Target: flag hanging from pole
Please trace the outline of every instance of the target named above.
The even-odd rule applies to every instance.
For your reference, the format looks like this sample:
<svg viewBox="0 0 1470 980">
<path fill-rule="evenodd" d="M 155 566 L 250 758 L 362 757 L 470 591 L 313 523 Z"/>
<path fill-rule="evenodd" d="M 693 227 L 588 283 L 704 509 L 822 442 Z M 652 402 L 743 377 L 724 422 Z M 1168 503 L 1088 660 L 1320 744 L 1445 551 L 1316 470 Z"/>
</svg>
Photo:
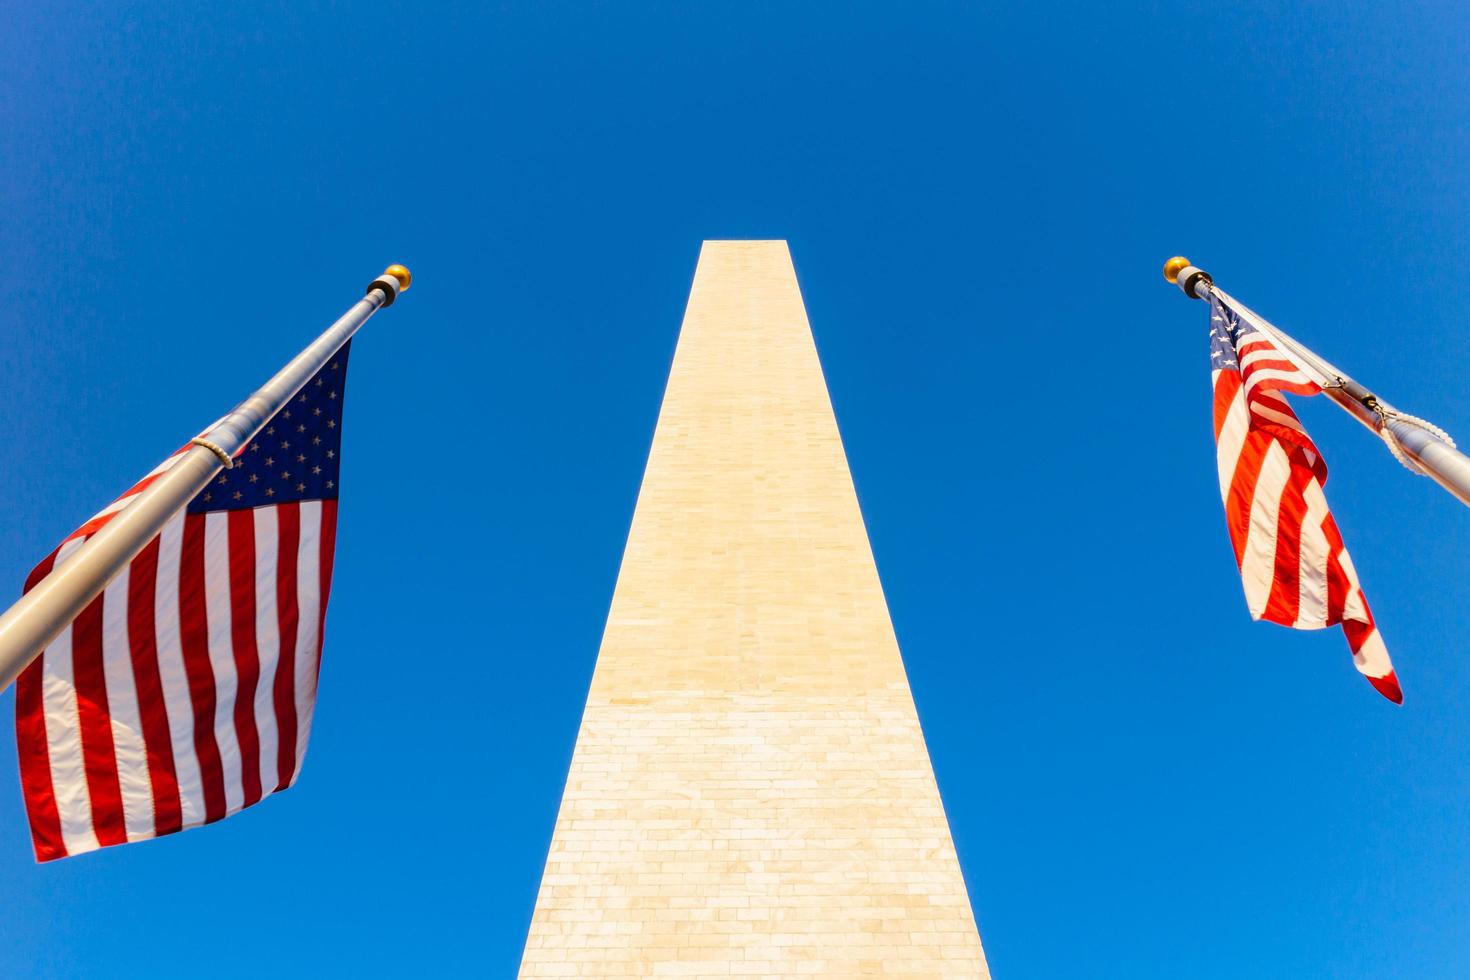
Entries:
<svg viewBox="0 0 1470 980">
<path fill-rule="evenodd" d="M 1214 387 L 1214 420 L 1219 480 L 1228 526 L 1251 617 L 1298 629 L 1318 629 L 1341 624 L 1358 669 L 1382 696 L 1402 704 L 1401 689 L 1323 491 L 1328 472 L 1321 455 L 1282 394 L 1314 395 L 1323 389 L 1245 316 L 1211 293 L 1211 363 Z"/>
<path fill-rule="evenodd" d="M 36 857 L 44 861 L 172 833 L 220 820 L 296 782 L 312 723 L 325 612 L 332 574 L 339 481 L 342 408 L 350 343 L 339 351 L 196 498 L 181 511 L 17 679 L 16 720 L 21 779 Z M 173 464 L 182 449 L 79 529 L 33 570 L 26 583 L 27 592 Z"/>
</svg>

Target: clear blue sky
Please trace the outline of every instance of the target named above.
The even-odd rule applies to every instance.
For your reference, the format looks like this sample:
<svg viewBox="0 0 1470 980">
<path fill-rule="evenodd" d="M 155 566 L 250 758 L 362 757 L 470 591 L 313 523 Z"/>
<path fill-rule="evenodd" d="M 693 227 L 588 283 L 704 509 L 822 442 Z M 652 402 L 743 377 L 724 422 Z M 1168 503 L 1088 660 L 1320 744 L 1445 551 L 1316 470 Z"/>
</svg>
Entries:
<svg viewBox="0 0 1470 980">
<path fill-rule="evenodd" d="M 1237 295 L 1390 397 L 1470 441 L 1463 283 L 1470 260 L 1470 12 L 1463 4 L 1013 5 L 564 4 L 441 5 L 11 4 L 0 40 L 0 253 L 5 269 L 0 370 L 0 589 L 18 593 L 25 572 L 68 531 L 254 386 L 340 312 L 388 261 L 408 263 L 416 285 L 356 343 L 346 421 L 339 549 L 314 742 L 298 787 L 218 826 L 42 867 L 32 864 L 13 759 L 10 693 L 0 705 L 0 975 L 511 973 L 517 962 L 701 238 L 789 238 L 984 942 L 999 978 L 1465 977 L 1470 970 L 1470 603 L 1465 602 L 1470 515 L 1321 399 L 1298 407 L 1333 468 L 1328 491 L 1407 691 L 1397 710 L 1357 677 L 1338 631 L 1304 635 L 1248 621 L 1214 483 L 1205 314 L 1159 278 L 1161 261 L 1184 250 Z"/>
</svg>

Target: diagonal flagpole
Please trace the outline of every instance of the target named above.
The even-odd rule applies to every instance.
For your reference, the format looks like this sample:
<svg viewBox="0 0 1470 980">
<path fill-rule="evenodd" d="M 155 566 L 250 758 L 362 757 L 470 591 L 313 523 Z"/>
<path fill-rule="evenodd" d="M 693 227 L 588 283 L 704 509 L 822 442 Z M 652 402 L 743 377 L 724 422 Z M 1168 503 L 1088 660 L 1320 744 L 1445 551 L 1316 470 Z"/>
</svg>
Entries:
<svg viewBox="0 0 1470 980">
<path fill-rule="evenodd" d="M 1460 501 L 1470 507 L 1470 459 L 1456 449 L 1452 440 L 1441 430 L 1427 422 L 1400 411 L 1310 349 L 1253 312 L 1215 285 L 1210 275 L 1181 256 L 1172 258 L 1164 266 L 1165 279 L 1177 285 L 1187 297 L 1208 301 L 1214 296 L 1222 301 L 1289 355 L 1323 389 L 1323 393 L 1385 441 L 1395 456 L 1410 470 L 1430 477 Z"/>
<path fill-rule="evenodd" d="M 368 286 L 365 295 L 270 380 L 205 433 L 195 438 L 174 464 L 143 490 L 67 559 L 0 616 L 0 692 L 10 685 L 56 636 L 86 608 L 182 507 L 186 506 L 221 470 L 233 467 L 233 459 L 378 310 L 392 304 L 411 284 L 411 273 L 401 265 L 392 265 Z"/>
</svg>

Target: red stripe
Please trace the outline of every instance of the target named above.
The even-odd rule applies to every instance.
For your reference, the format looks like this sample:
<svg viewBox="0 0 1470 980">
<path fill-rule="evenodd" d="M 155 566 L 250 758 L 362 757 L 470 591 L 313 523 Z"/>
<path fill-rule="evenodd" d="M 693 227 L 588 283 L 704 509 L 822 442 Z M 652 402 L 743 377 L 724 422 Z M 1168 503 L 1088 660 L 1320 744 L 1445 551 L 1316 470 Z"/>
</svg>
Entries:
<svg viewBox="0 0 1470 980">
<path fill-rule="evenodd" d="M 193 443 L 187 443 L 166 457 L 164 462 L 160 464 L 156 471 L 145 476 L 117 498 L 119 500 L 138 493 L 163 476 L 173 466 L 168 461 L 174 459 L 193 448 Z"/>
<path fill-rule="evenodd" d="M 317 674 L 319 678 L 324 637 L 324 624 L 333 571 L 335 544 L 337 509 L 337 499 L 323 499 L 321 503 L 320 572 L 319 614 L 316 651 L 317 655 Z"/>
<path fill-rule="evenodd" d="M 1217 442 L 1230 413 L 1233 402 L 1242 385 L 1240 375 L 1232 370 L 1220 370 L 1216 381 L 1213 408 L 1215 438 Z"/>
<path fill-rule="evenodd" d="M 1269 409 L 1285 416 L 1297 425 L 1301 424 L 1299 419 L 1291 408 L 1289 402 L 1281 395 L 1273 390 L 1256 387 L 1248 391 L 1248 400 L 1254 406 L 1261 409 Z"/>
<path fill-rule="evenodd" d="M 1242 351 L 1240 360 L 1243 374 L 1248 377 L 1254 372 L 1262 370 L 1270 370 L 1296 373 L 1300 371 L 1295 364 L 1285 359 L 1257 358 L 1246 361 L 1246 352 Z"/>
<path fill-rule="evenodd" d="M 1302 450 L 1307 457 L 1306 462 L 1311 472 L 1319 484 L 1325 488 L 1325 484 L 1327 477 L 1327 469 L 1324 458 L 1314 448 Z"/>
<path fill-rule="evenodd" d="M 24 583 L 23 594 L 30 591 L 51 572 L 54 566 L 60 547 L 59 546 L 33 568 Z"/>
<path fill-rule="evenodd" d="M 294 686 L 296 643 L 299 615 L 297 596 L 297 568 L 300 530 L 300 512 L 299 503 L 280 504 L 277 508 L 278 542 L 276 587 L 277 591 L 277 609 L 280 643 L 279 659 L 275 674 L 273 694 L 278 731 L 277 784 L 275 790 L 283 790 L 289 786 L 294 775 L 298 726 L 296 714 Z"/>
<path fill-rule="evenodd" d="M 157 480 L 168 471 L 165 469 L 149 475 L 140 480 L 126 491 L 119 496 L 118 500 L 137 494 Z"/>
<path fill-rule="evenodd" d="M 67 541 L 80 537 L 86 537 L 94 534 L 125 509 L 127 505 L 101 514 L 95 515 L 68 536 Z M 140 482 L 137 487 L 117 499 L 114 504 L 128 499 L 144 488 L 163 474 L 157 474 Z"/>
<path fill-rule="evenodd" d="M 226 803 L 221 755 L 214 733 L 217 694 L 208 646 L 208 623 L 205 593 L 205 563 L 204 546 L 205 514 L 188 514 L 184 520 L 179 577 L 179 605 L 180 641 L 193 711 L 195 752 L 199 762 L 205 807 L 205 822 L 214 822 L 226 815 Z"/>
<path fill-rule="evenodd" d="M 297 653 L 314 657 L 312 689 L 313 700 L 319 683 L 324 634 L 324 624 L 333 570 L 337 509 L 337 502 L 334 498 L 321 500 L 319 539 L 319 584 L 317 630 L 313 649 Z M 292 782 L 298 774 L 297 760 L 293 760 Z"/>
<path fill-rule="evenodd" d="M 1272 389 L 1255 386 L 1252 391 L 1253 400 L 1264 402 L 1274 402 L 1281 411 L 1294 417 L 1294 413 L 1288 400 L 1282 395 Z"/>
<path fill-rule="evenodd" d="M 1261 617 L 1265 620 L 1287 626 L 1294 626 L 1299 613 L 1300 595 L 1301 527 L 1307 512 L 1304 489 L 1312 474 L 1301 452 L 1290 452 L 1288 459 L 1290 471 L 1282 492 L 1278 510 L 1274 572 L 1268 603 Z"/>
<path fill-rule="evenodd" d="M 1226 516 L 1238 566 L 1243 562 L 1250 524 L 1252 504 L 1260 471 L 1273 440 L 1268 434 L 1252 430 L 1246 433 L 1225 502 Z"/>
<path fill-rule="evenodd" d="M 1342 627 L 1353 653 L 1357 654 L 1365 643 L 1376 631 L 1376 627 L 1371 620 L 1371 613 L 1369 613 L 1369 622 L 1363 622 L 1352 620 L 1343 620 Z M 1366 602 L 1364 604 L 1366 610 Z"/>
<path fill-rule="evenodd" d="M 1242 356 L 1259 351 L 1267 351 L 1280 353 L 1279 349 L 1261 334 L 1253 332 L 1244 335 L 1242 340 L 1237 347 L 1237 355 Z M 1253 337 L 1257 339 L 1247 339 Z"/>
<path fill-rule="evenodd" d="M 1288 361 L 1269 359 L 1256 359 L 1246 363 L 1243 353 L 1240 370 L 1247 387 L 1260 391 L 1284 390 L 1303 395 L 1313 395 L 1321 391 L 1320 387 L 1300 372 L 1300 368 Z M 1270 371 L 1288 372 L 1297 377 L 1255 377 L 1258 373 Z"/>
<path fill-rule="evenodd" d="M 1267 392 L 1284 391 L 1299 395 L 1310 396 L 1319 393 L 1321 389 L 1316 384 L 1309 382 L 1300 383 L 1273 379 L 1264 379 L 1251 385 L 1252 390 L 1258 392 Z"/>
<path fill-rule="evenodd" d="M 61 833 L 59 813 L 51 776 L 43 708 L 42 663 L 37 658 L 20 674 L 16 683 L 16 726 L 19 769 L 34 851 L 38 863 L 68 856 Z"/>
<path fill-rule="evenodd" d="M 1242 340 L 1234 345 L 1238 360 L 1250 354 L 1260 352 L 1281 353 L 1272 345 L 1263 339 L 1250 340 L 1242 338 Z"/>
<path fill-rule="evenodd" d="M 130 566 L 128 623 L 129 645 L 152 792 L 155 833 L 162 836 L 182 829 L 182 813 L 171 736 L 158 660 L 155 620 L 156 581 L 160 542 L 156 536 L 133 561 Z"/>
<path fill-rule="evenodd" d="M 1334 518 L 1330 512 L 1323 518 L 1322 529 L 1328 540 L 1329 555 L 1327 565 L 1328 595 L 1328 607 L 1327 620 L 1328 624 L 1341 623 L 1347 597 L 1353 586 L 1339 558 L 1345 548 Z"/>
<path fill-rule="evenodd" d="M 260 746 L 255 716 L 255 695 L 259 680 L 260 668 L 256 631 L 254 515 L 251 509 L 228 511 L 228 541 L 232 647 L 238 682 L 233 714 L 241 761 L 241 776 L 244 806 L 252 805 L 261 799 Z"/>
<path fill-rule="evenodd" d="M 36 658 L 19 676 L 16 683 L 16 731 L 19 768 L 25 804 L 30 825 L 33 847 L 37 861 L 53 860 L 67 855 L 61 832 L 59 813 L 51 776 L 42 691 L 43 658 Z M 54 551 L 28 575 L 25 587 L 27 592 L 51 571 L 56 555 Z"/>
<path fill-rule="evenodd" d="M 73 667 L 84 768 L 90 797 L 93 827 L 100 846 L 125 843 L 127 839 L 103 662 L 103 640 L 102 617 L 105 595 L 99 595 L 73 620 Z"/>
<path fill-rule="evenodd" d="M 1388 674 L 1380 678 L 1366 677 L 1372 687 L 1386 698 L 1396 704 L 1403 705 L 1403 694 L 1395 673 L 1391 669 Z"/>
<path fill-rule="evenodd" d="M 92 535 L 119 513 L 127 507 L 123 506 L 94 516 L 70 534 L 63 542 Z M 168 470 L 164 469 L 143 478 L 112 502 L 108 507 L 112 507 L 136 495 L 162 477 Z M 177 456 L 183 449 L 172 455 Z M 191 448 L 185 445 L 184 449 Z"/>
<path fill-rule="evenodd" d="M 1248 343 L 1242 345 L 1237 351 L 1238 358 L 1243 365 L 1270 367 L 1274 369 L 1295 372 L 1299 370 L 1298 366 L 1279 350 L 1273 347 L 1255 343 Z"/>
<path fill-rule="evenodd" d="M 1237 356 L 1243 366 L 1248 365 L 1296 373 L 1303 373 L 1300 366 L 1287 354 L 1274 346 L 1257 342 L 1247 342 L 1237 347 Z"/>
</svg>

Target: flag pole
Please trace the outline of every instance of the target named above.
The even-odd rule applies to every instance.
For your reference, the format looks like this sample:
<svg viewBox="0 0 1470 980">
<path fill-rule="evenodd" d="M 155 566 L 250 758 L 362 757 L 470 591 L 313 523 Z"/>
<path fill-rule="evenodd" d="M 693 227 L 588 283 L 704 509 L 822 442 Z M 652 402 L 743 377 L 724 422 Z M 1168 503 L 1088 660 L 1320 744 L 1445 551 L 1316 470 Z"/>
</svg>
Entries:
<svg viewBox="0 0 1470 980">
<path fill-rule="evenodd" d="M 411 275 L 403 265 L 392 265 L 367 287 L 365 295 L 270 380 L 200 437 L 196 437 L 171 467 L 163 472 L 68 558 L 0 616 L 0 692 L 10 685 L 36 656 L 105 589 L 109 582 L 160 532 L 166 523 L 208 485 L 220 471 L 234 467 L 233 459 L 378 310 L 392 304 L 411 284 Z"/>
<path fill-rule="evenodd" d="M 1463 503 L 1470 507 L 1470 459 L 1458 451 L 1449 436 L 1433 425 L 1397 409 L 1319 355 L 1244 306 L 1215 285 L 1210 274 L 1192 265 L 1186 257 L 1172 257 L 1164 266 L 1165 279 L 1176 284 L 1187 297 L 1208 301 L 1214 296 L 1241 315 L 1291 357 L 1322 387 L 1324 394 L 1385 441 L 1395 456 L 1410 470 L 1428 476 Z"/>
</svg>

